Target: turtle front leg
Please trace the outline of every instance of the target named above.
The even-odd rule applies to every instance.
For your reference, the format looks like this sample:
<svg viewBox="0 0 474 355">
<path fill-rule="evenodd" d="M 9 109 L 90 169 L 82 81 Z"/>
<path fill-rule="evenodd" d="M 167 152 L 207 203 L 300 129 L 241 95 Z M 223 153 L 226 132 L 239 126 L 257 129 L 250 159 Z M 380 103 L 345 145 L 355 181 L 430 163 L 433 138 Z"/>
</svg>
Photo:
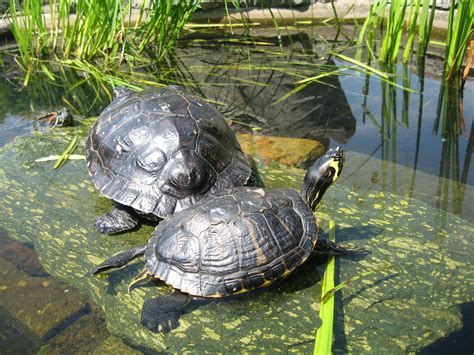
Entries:
<svg viewBox="0 0 474 355">
<path fill-rule="evenodd" d="M 135 215 L 122 208 L 116 207 L 110 212 L 104 215 L 97 217 L 94 226 L 97 231 L 102 234 L 113 234 L 121 232 L 130 230 L 136 227 L 139 222 L 139 218 Z"/>
<path fill-rule="evenodd" d="M 89 271 L 88 275 L 94 275 L 110 269 L 117 268 L 121 267 L 127 264 L 132 260 L 139 256 L 141 256 L 145 253 L 146 245 L 133 248 L 126 251 L 118 254 L 98 265 Z"/>
</svg>

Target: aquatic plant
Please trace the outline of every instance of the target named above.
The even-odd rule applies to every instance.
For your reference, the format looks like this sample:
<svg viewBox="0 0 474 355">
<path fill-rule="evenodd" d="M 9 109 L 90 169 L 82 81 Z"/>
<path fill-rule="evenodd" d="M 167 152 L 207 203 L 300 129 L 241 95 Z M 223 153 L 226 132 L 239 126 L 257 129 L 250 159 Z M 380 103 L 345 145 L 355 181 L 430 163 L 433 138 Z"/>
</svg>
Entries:
<svg viewBox="0 0 474 355">
<path fill-rule="evenodd" d="M 388 0 L 382 0 L 370 5 L 369 15 L 361 28 L 357 44 L 359 48 L 355 59 L 360 60 L 363 46 L 367 48 L 367 61 L 375 60 L 376 46 L 376 31 L 382 29 L 381 46 L 379 52 L 379 62 L 396 64 L 404 35 L 406 38 L 403 54 L 403 62 L 408 62 L 413 51 L 416 36 L 418 32 L 418 48 L 417 53 L 418 59 L 425 56 L 430 40 L 435 12 L 436 0 L 430 4 L 430 0 L 392 0 L 387 13 Z M 454 72 L 459 72 L 473 29 L 474 8 L 468 0 L 460 0 L 456 11 L 455 1 L 452 0 L 449 15 L 444 69 L 448 73 L 446 79 L 451 79 Z M 379 21 L 383 23 L 379 28 Z"/>
<path fill-rule="evenodd" d="M 330 256 L 328 262 L 323 278 L 322 293 L 319 315 L 322 321 L 322 326 L 317 330 L 314 349 L 313 353 L 316 355 L 331 354 L 333 337 L 334 311 L 334 299 L 333 294 L 325 300 L 323 302 L 323 299 L 327 292 L 334 288 L 335 262 L 335 256 Z M 335 220 L 329 220 L 329 240 L 335 242 Z"/>
<path fill-rule="evenodd" d="M 468 43 L 474 31 L 474 7 L 470 0 L 459 0 L 456 16 L 454 16 L 455 1 L 451 0 L 451 7 L 449 13 L 446 47 L 444 71 L 447 73 L 447 79 L 451 79 L 456 74 L 460 72 L 463 59 L 468 47 Z"/>
<path fill-rule="evenodd" d="M 79 60 L 86 66 L 91 63 L 102 68 L 116 68 L 126 61 L 139 59 L 144 50 L 151 50 L 156 61 L 162 60 L 172 49 L 190 16 L 197 7 L 197 1 L 186 1 L 172 2 L 164 0 L 143 1 L 139 9 L 134 9 L 131 2 L 118 2 L 114 0 L 49 0 L 49 13 L 45 13 L 40 1 L 32 0 L 24 0 L 21 4 L 21 12 L 18 12 L 19 6 L 18 0 L 9 0 L 11 28 L 20 52 L 21 65 L 27 74 L 33 70 L 34 64 L 41 59 L 52 58 L 57 62 L 65 60 Z"/>
</svg>

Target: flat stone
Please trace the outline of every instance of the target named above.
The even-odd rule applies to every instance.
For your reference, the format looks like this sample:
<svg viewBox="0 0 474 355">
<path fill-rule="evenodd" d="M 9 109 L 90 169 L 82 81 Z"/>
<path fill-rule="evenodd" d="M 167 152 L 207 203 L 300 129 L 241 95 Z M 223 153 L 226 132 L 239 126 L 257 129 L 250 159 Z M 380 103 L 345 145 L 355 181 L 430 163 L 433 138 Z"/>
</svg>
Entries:
<svg viewBox="0 0 474 355">
<path fill-rule="evenodd" d="M 11 317 L 16 319 L 38 337 L 44 340 L 51 339 L 54 335 L 84 314 L 90 311 L 90 308 L 85 297 L 70 287 L 49 277 L 33 277 L 18 269 L 10 262 L 0 257 L 0 307 L 3 307 Z"/>
<path fill-rule="evenodd" d="M 306 163 L 318 158 L 324 154 L 327 149 L 329 142 L 321 142 L 309 139 L 281 137 L 273 136 L 266 136 L 247 134 L 237 134 L 237 138 L 244 152 L 251 155 L 257 159 L 259 159 L 265 164 L 276 162 L 284 165 L 298 167 L 304 167 Z"/>
</svg>

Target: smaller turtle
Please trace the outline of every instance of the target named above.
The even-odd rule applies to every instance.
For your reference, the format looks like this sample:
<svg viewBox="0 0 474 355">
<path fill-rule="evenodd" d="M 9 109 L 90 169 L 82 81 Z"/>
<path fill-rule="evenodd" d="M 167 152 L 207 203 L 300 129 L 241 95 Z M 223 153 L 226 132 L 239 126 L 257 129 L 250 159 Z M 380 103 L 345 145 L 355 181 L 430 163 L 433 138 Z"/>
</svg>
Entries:
<svg viewBox="0 0 474 355">
<path fill-rule="evenodd" d="M 111 268 L 121 267 L 140 255 L 145 255 L 145 269 L 136 277 L 135 282 L 149 277 L 161 280 L 178 290 L 189 295 L 206 298 L 218 298 L 242 293 L 267 286 L 285 277 L 307 260 L 314 250 L 328 254 L 345 254 L 345 249 L 327 240 L 318 239 L 319 232 L 314 213 L 323 195 L 340 175 L 344 160 L 342 149 L 338 148 L 329 152 L 317 161 L 308 169 L 300 193 L 290 189 L 267 189 L 255 187 L 235 187 L 200 201 L 187 209 L 175 214 L 158 225 L 147 245 L 134 248 L 117 255 L 92 269 L 89 274 L 96 274 Z M 165 331 L 177 326 L 179 317 L 178 305 L 186 303 L 160 298 L 145 301 L 140 322 L 150 330 L 157 331 L 159 326 Z"/>
<path fill-rule="evenodd" d="M 68 107 L 63 107 L 58 110 L 42 114 L 34 119 L 34 123 L 35 127 L 69 127 L 74 125 L 73 117 Z"/>
</svg>

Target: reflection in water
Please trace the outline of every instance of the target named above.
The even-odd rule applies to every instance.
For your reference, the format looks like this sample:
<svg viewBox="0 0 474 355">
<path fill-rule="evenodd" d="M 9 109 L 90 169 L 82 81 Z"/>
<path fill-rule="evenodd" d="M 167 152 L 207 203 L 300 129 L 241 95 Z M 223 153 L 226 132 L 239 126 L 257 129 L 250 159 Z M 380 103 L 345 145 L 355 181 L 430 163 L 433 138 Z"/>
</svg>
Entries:
<svg viewBox="0 0 474 355">
<path fill-rule="evenodd" d="M 355 121 L 349 109 L 347 101 L 336 76 L 330 76 L 319 82 L 311 83 L 281 102 L 276 102 L 294 88 L 294 82 L 335 68 L 333 61 L 319 56 L 325 53 L 316 53 L 315 40 L 306 33 L 302 32 L 294 36 L 283 36 L 282 47 L 278 46 L 278 37 L 253 38 L 254 43 L 248 45 L 227 39 L 231 45 L 212 45 L 208 41 L 204 47 L 201 42 L 188 41 L 186 47 L 178 49 L 176 55 L 179 60 L 177 64 L 182 75 L 179 79 L 185 82 L 199 85 L 198 91 L 207 98 L 218 103 L 218 109 L 234 121 L 261 128 L 263 133 L 284 136 L 309 138 L 326 141 L 332 139 L 339 143 L 346 143 L 355 132 Z"/>
<path fill-rule="evenodd" d="M 355 104 L 359 100 L 352 92 L 358 84 L 356 80 L 350 83 L 343 77 L 342 83 L 351 103 L 351 107 L 356 117 L 361 116 L 358 129 L 361 134 L 356 134 L 346 148 L 368 153 L 372 156 L 381 158 L 380 167 L 372 174 L 372 180 L 379 180 L 379 189 L 425 200 L 438 208 L 438 215 L 435 224 L 444 225 L 445 212 L 449 211 L 472 220 L 472 206 L 464 203 L 466 194 L 471 197 L 473 193 L 474 176 L 469 170 L 472 157 L 472 127 L 469 135 L 463 118 L 465 109 L 467 115 L 474 111 L 473 103 L 467 103 L 463 108 L 462 93 L 454 86 L 445 86 L 429 79 L 429 86 L 425 88 L 425 73 L 424 60 L 416 68 L 417 76 L 407 67 L 398 67 L 384 68 L 391 74 L 387 82 L 381 80 L 379 89 L 376 81 L 373 77 L 366 76 L 362 88 L 362 111 Z M 371 184 L 357 179 L 358 186 L 366 186 Z M 376 131 L 380 142 L 375 142 L 375 134 L 368 133 Z M 402 90 L 402 86 L 419 91 Z M 439 96 L 435 94 L 439 87 Z M 362 142 L 361 137 L 368 140 Z M 472 90 L 472 86 L 465 90 Z M 433 100 L 438 96 L 438 101 Z"/>
</svg>

